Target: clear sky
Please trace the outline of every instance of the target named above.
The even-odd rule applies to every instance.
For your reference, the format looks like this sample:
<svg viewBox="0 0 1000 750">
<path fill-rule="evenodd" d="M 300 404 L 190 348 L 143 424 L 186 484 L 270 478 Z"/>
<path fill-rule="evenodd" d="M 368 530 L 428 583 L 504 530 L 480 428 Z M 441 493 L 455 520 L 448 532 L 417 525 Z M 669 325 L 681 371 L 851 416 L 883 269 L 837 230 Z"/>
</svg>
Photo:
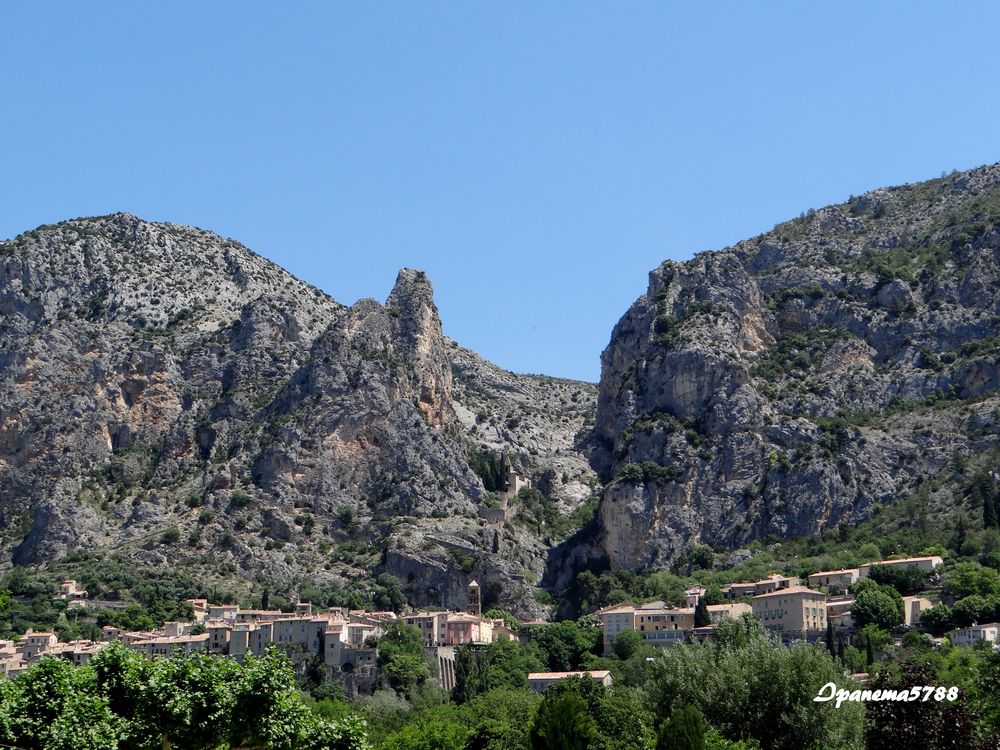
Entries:
<svg viewBox="0 0 1000 750">
<path fill-rule="evenodd" d="M 233 237 L 346 303 L 369 296 L 384 300 L 401 266 L 421 267 L 430 275 L 447 334 L 508 369 L 595 380 L 612 326 L 646 285 L 648 271 L 665 258 L 680 259 L 757 234 L 796 214 L 878 186 L 913 181 L 1000 160 L 1000 66 L 996 52 L 1000 5 L 992 2 L 654 2 L 436 3 L 241 2 L 7 2 L 0 7 L 0 237 L 66 218 L 127 210 L 149 219 L 191 224 Z"/>
</svg>

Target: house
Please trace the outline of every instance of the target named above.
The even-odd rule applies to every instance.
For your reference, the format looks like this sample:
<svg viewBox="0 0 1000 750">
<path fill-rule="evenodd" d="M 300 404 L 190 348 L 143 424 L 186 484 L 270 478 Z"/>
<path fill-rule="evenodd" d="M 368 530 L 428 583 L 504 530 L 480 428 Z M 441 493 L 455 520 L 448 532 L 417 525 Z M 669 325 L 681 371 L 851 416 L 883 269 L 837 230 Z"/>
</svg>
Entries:
<svg viewBox="0 0 1000 750">
<path fill-rule="evenodd" d="M 929 556 L 895 559 L 876 561 L 859 566 L 860 577 L 864 578 L 869 576 L 872 567 L 877 566 L 903 567 L 909 569 L 921 569 L 929 574 L 934 572 L 937 568 L 943 565 L 943 557 L 936 556 Z"/>
<path fill-rule="evenodd" d="M 63 600 L 75 600 L 86 599 L 88 595 L 87 590 L 79 587 L 76 580 L 68 579 L 60 583 L 59 590 L 53 598 Z"/>
<path fill-rule="evenodd" d="M 206 619 L 217 620 L 228 620 L 235 621 L 239 610 L 238 605 L 209 605 L 206 614 Z"/>
<path fill-rule="evenodd" d="M 908 626 L 914 626 L 918 624 L 920 620 L 921 613 L 932 606 L 931 601 L 926 598 L 914 596 L 903 597 L 904 611 L 904 624 Z"/>
<path fill-rule="evenodd" d="M 784 576 L 780 574 L 772 574 L 766 578 L 752 582 L 740 582 L 729 584 L 721 589 L 726 600 L 735 600 L 767 593 L 781 589 L 787 589 L 801 584 L 801 580 L 797 578 Z"/>
<path fill-rule="evenodd" d="M 728 600 L 737 600 L 746 597 L 751 597 L 756 594 L 757 582 L 735 582 L 722 587 L 723 597 Z"/>
<path fill-rule="evenodd" d="M 672 645 L 685 639 L 687 633 L 694 628 L 694 608 L 676 608 L 659 601 L 640 606 L 635 612 L 634 627 L 641 635 L 645 643 L 656 646 Z"/>
<path fill-rule="evenodd" d="M 424 647 L 430 648 L 439 645 L 442 641 L 449 612 L 437 612 L 419 611 L 401 617 L 402 621 L 407 625 L 415 627 L 420 631 Z"/>
<path fill-rule="evenodd" d="M 510 460 L 509 456 L 505 454 L 503 458 L 503 462 L 502 466 L 504 473 L 503 488 L 497 493 L 502 502 L 506 502 L 516 497 L 520 490 L 526 488 L 530 488 L 532 485 L 530 478 L 526 475 L 516 470 Z"/>
<path fill-rule="evenodd" d="M 471 615 L 467 613 L 456 613 L 448 615 L 445 625 L 444 640 L 440 645 L 461 645 L 465 643 L 489 643 L 493 641 L 492 626 L 492 620 Z"/>
<path fill-rule="evenodd" d="M 610 653 L 617 637 L 623 630 L 636 630 L 635 621 L 636 606 L 630 603 L 623 603 L 610 606 L 597 611 L 595 615 L 601 623 L 604 647 L 604 653 Z"/>
<path fill-rule="evenodd" d="M 827 623 L 827 595 L 804 586 L 779 589 L 753 597 L 751 604 L 753 612 L 766 628 L 790 635 L 802 637 L 824 631 Z"/>
<path fill-rule="evenodd" d="M 995 651 L 1000 640 L 1000 623 L 989 623 L 981 625 L 975 625 L 965 628 L 956 629 L 948 633 L 948 638 L 952 645 L 957 646 L 973 646 L 981 641 L 986 641 L 992 644 Z"/>
<path fill-rule="evenodd" d="M 696 607 L 700 599 L 704 594 L 706 590 L 705 586 L 699 584 L 690 588 L 685 591 L 685 607 Z"/>
<path fill-rule="evenodd" d="M 837 570 L 821 571 L 812 574 L 807 577 L 808 585 L 815 588 L 822 586 L 828 587 L 832 585 L 840 586 L 845 589 L 852 584 L 859 580 L 860 576 L 859 568 L 849 568 Z"/>
<path fill-rule="evenodd" d="M 46 631 L 42 632 L 36 632 L 29 628 L 18 640 L 16 649 L 23 657 L 26 661 L 30 662 L 41 653 L 46 652 L 55 647 L 58 642 L 58 638 L 55 633 Z"/>
<path fill-rule="evenodd" d="M 794 586 L 800 586 L 802 582 L 799 578 L 785 576 L 776 573 L 771 575 L 764 579 L 760 580 L 755 583 L 755 595 L 759 595 L 779 590 L 788 589 Z"/>
<path fill-rule="evenodd" d="M 528 678 L 529 687 L 535 692 L 539 693 L 543 692 L 551 685 L 561 680 L 573 678 L 589 678 L 597 681 L 606 687 L 612 686 L 613 678 L 609 670 L 590 670 L 588 671 L 547 672 L 529 673 Z"/>
<path fill-rule="evenodd" d="M 712 623 L 718 623 L 720 620 L 728 618 L 737 618 L 744 614 L 752 612 L 752 606 L 743 602 L 732 602 L 728 603 L 715 605 L 707 605 L 707 609 Z"/>
<path fill-rule="evenodd" d="M 131 650 L 151 656 L 169 656 L 176 653 L 190 654 L 207 651 L 209 635 L 206 633 L 198 635 L 170 636 L 159 636 L 148 639 L 140 640 L 129 643 L 128 646 Z"/>
</svg>

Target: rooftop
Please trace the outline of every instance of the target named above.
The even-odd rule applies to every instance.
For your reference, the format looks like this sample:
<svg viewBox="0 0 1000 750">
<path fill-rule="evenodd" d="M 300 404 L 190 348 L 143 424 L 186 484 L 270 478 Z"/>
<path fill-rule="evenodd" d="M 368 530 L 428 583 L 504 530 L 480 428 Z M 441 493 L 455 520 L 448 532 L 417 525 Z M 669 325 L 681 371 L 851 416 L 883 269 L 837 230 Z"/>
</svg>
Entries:
<svg viewBox="0 0 1000 750">
<path fill-rule="evenodd" d="M 553 672 L 541 672 L 529 673 L 528 680 L 549 679 L 557 679 L 589 676 L 596 679 L 602 679 L 611 674 L 610 670 L 585 670 L 581 671 Z"/>
<path fill-rule="evenodd" d="M 753 597 L 754 600 L 764 598 L 782 596 L 793 594 L 808 594 L 814 597 L 822 597 L 826 599 L 827 595 L 805 586 L 798 585 L 783 589 L 780 589 Z"/>
</svg>

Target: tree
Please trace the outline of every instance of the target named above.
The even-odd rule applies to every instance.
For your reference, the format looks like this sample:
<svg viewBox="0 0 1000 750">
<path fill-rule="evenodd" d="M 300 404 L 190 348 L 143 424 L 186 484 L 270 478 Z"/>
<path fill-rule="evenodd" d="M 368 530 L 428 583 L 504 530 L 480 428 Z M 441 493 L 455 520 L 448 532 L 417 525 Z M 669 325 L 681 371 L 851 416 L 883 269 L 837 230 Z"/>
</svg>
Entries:
<svg viewBox="0 0 1000 750">
<path fill-rule="evenodd" d="M 865 648 L 869 659 L 868 664 L 874 663 L 875 654 L 886 650 L 892 643 L 892 636 L 887 632 L 881 629 L 876 625 L 869 623 L 862 628 L 858 633 L 858 640 Z"/>
<path fill-rule="evenodd" d="M 902 599 L 894 590 L 889 587 L 880 586 L 876 588 L 866 588 L 856 595 L 852 608 L 852 617 L 860 627 L 870 623 L 883 629 L 888 630 L 902 623 L 904 615 Z"/>
<path fill-rule="evenodd" d="M 931 634 L 939 637 L 954 628 L 953 614 L 951 608 L 946 605 L 940 604 L 928 608 L 921 613 L 920 620 L 920 625 Z"/>
<path fill-rule="evenodd" d="M 869 578 L 879 584 L 891 586 L 903 596 L 912 595 L 924 589 L 928 582 L 928 573 L 918 568 L 906 568 L 901 566 L 885 565 L 873 565 L 870 571 Z"/>
<path fill-rule="evenodd" d="M 711 584 L 700 598 L 704 600 L 708 605 L 716 605 L 724 603 L 724 596 L 720 584 Z"/>
<path fill-rule="evenodd" d="M 706 602 L 703 597 L 700 596 L 694 612 L 694 623 L 695 627 L 705 627 L 711 623 L 711 619 Z"/>
<path fill-rule="evenodd" d="M 383 610 L 390 610 L 398 613 L 406 606 L 407 601 L 400 579 L 389 573 L 383 573 L 378 576 L 373 593 L 373 599 L 376 607 Z"/>
<path fill-rule="evenodd" d="M 832 622 L 828 619 L 827 621 L 825 638 L 826 642 L 826 648 L 834 659 L 837 655 L 834 628 Z"/>
<path fill-rule="evenodd" d="M 971 748 L 976 746 L 974 739 L 976 728 L 973 713 L 961 698 L 957 701 L 902 702 L 898 701 L 878 701 L 867 704 L 866 747 L 882 750 L 909 750 L 916 748 L 931 750 L 943 750 L 947 748 Z M 940 684 L 929 665 L 913 662 L 905 662 L 896 670 L 882 669 L 870 686 L 874 690 L 908 690 L 914 686 Z"/>
<path fill-rule="evenodd" d="M 30 750 L 91 750 L 164 748 L 190 748 L 194 750 L 223 747 L 300 748 L 304 750 L 368 750 L 364 724 L 353 716 L 334 723 L 314 716 L 300 699 L 289 662 L 275 653 L 259 659 L 249 656 L 243 664 L 202 654 L 153 659 L 135 654 L 115 643 L 102 649 L 86 667 L 75 667 L 63 659 L 45 658 L 13 680 L 0 682 L 0 743 Z"/>
<path fill-rule="evenodd" d="M 992 606 L 983 596 L 973 595 L 964 598 L 955 603 L 952 609 L 952 617 L 955 627 L 967 627 L 977 623 L 989 621 L 989 614 L 991 614 Z"/>
<path fill-rule="evenodd" d="M 588 750 L 598 739 L 596 724 L 588 712 L 587 705 L 580 696 L 572 692 L 553 692 L 544 696 L 538 711 L 530 734 L 531 750 Z"/>
<path fill-rule="evenodd" d="M 554 700 L 561 695 L 569 693 L 579 696 L 584 702 L 587 714 L 596 724 L 597 736 L 590 746 L 593 750 L 647 750 L 656 742 L 653 730 L 653 716 L 646 703 L 645 696 L 641 690 L 621 685 L 608 689 L 601 682 L 588 678 L 572 678 L 562 680 L 548 687 L 545 693 L 547 699 Z"/>
<path fill-rule="evenodd" d="M 520 643 L 509 641 L 498 641 L 482 647 L 465 644 L 457 650 L 455 670 L 456 683 L 451 696 L 458 703 L 464 703 L 479 695 L 501 687 L 528 688 L 527 676 L 529 672 L 543 669 L 537 650 L 523 647 Z"/>
<path fill-rule="evenodd" d="M 430 677 L 430 670 L 423 650 L 421 633 L 417 628 L 394 620 L 386 626 L 383 636 L 379 639 L 378 646 L 379 651 L 377 665 L 383 678 L 392 689 L 405 695 L 409 695 L 411 691 Z"/>
<path fill-rule="evenodd" d="M 599 629 L 588 624 L 583 624 L 571 621 L 563 621 L 541 626 L 532 626 L 529 631 L 533 642 L 539 646 L 551 671 L 568 671 L 579 669 L 582 661 L 587 654 L 597 654 L 601 643 L 601 633 Z"/>
<path fill-rule="evenodd" d="M 470 735 L 469 729 L 454 718 L 441 714 L 432 713 L 426 716 L 421 716 L 420 720 L 407 723 L 401 730 L 390 735 L 380 744 L 381 750 L 464 750 Z"/>
<path fill-rule="evenodd" d="M 623 661 L 630 659 L 643 645 L 643 638 L 636 630 L 628 629 L 619 633 L 615 640 L 614 647 L 615 654 Z"/>
<path fill-rule="evenodd" d="M 660 729 L 656 746 L 656 750 L 705 750 L 705 722 L 699 710 L 691 705 L 674 711 Z"/>
<path fill-rule="evenodd" d="M 466 745 L 466 750 L 524 750 L 529 744 L 531 730 L 540 700 L 539 696 L 528 690 L 500 688 L 478 696 L 460 707 L 460 714 L 472 733 Z"/>
<path fill-rule="evenodd" d="M 944 586 L 946 593 L 956 599 L 960 599 L 976 594 L 984 596 L 1000 593 L 1000 573 L 990 568 L 985 568 L 976 563 L 958 563 L 945 577 Z"/>
<path fill-rule="evenodd" d="M 647 687 L 651 705 L 661 720 L 666 720 L 676 709 L 692 705 L 726 738 L 733 740 L 749 736 L 758 739 L 769 750 L 800 750 L 805 747 L 852 748 L 857 746 L 862 732 L 864 706 L 846 703 L 838 709 L 812 701 L 825 683 L 846 684 L 842 669 L 825 650 L 800 642 L 787 647 L 765 632 L 754 618 L 741 618 L 719 622 L 715 643 L 680 645 L 664 649 L 653 664 L 654 675 Z"/>
</svg>

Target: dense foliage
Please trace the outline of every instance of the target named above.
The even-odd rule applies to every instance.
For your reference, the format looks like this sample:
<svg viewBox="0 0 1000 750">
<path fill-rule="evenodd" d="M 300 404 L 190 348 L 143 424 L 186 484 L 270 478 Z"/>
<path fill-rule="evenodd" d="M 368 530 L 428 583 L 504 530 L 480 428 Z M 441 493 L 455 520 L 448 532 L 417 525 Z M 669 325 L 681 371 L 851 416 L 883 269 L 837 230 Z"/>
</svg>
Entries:
<svg viewBox="0 0 1000 750">
<path fill-rule="evenodd" d="M 46 657 L 13 680 L 0 681 L 0 743 L 26 750 L 217 750 L 224 748 L 301 750 L 368 750 L 364 724 L 357 716 L 334 722 L 315 715 L 297 694 L 291 668 L 285 660 L 273 654 L 263 658 L 247 657 L 245 663 L 204 655 L 152 659 L 140 656 L 116 644 L 105 648 L 85 667 L 75 667 L 65 660 Z"/>
</svg>

